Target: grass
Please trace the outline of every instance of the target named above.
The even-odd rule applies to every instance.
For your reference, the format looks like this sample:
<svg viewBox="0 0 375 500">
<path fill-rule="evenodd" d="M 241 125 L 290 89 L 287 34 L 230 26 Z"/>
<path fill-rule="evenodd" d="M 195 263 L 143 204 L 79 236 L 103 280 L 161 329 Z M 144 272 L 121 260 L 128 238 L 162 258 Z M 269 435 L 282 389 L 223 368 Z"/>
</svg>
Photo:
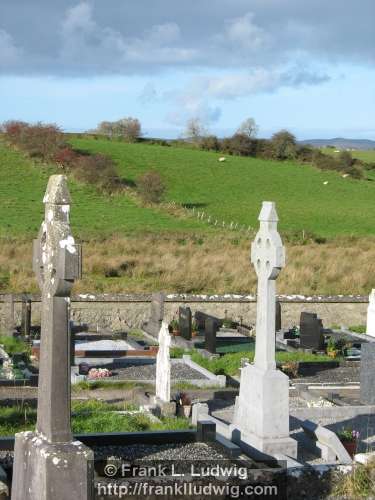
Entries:
<svg viewBox="0 0 375 500">
<path fill-rule="evenodd" d="M 124 293 L 164 290 L 171 293 L 256 293 L 257 278 L 249 259 L 250 239 L 232 234 L 200 235 L 165 234 L 115 237 L 106 240 L 94 239 L 83 243 L 83 279 L 75 284 L 73 293 Z M 287 242 L 287 263 L 277 281 L 278 292 L 289 294 L 360 294 L 367 295 L 373 286 L 373 277 L 375 273 L 375 238 L 341 238 L 323 244 Z M 32 241 L 0 240 L 0 293 L 6 290 L 16 292 L 39 292 L 32 268 Z"/>
<path fill-rule="evenodd" d="M 174 430 L 191 428 L 189 421 L 183 418 L 161 418 L 159 423 L 152 421 L 147 415 L 142 413 L 128 414 L 120 414 L 119 411 L 133 411 L 137 410 L 137 406 L 126 403 L 118 404 L 110 404 L 95 400 L 82 402 L 78 401 L 72 401 L 72 429 L 74 433 L 92 433 L 99 432 L 103 433 L 112 432 L 129 432 L 163 430 Z M 35 429 L 37 414 L 36 409 L 25 406 L 19 406 L 15 407 L 6 407 L 0 408 L 0 436 L 10 436 L 18 432 Z"/>
<path fill-rule="evenodd" d="M 107 237 L 116 234 L 173 231 L 183 231 L 196 230 L 202 227 L 201 223 L 193 219 L 180 220 L 170 215 L 151 208 L 137 206 L 133 200 L 124 194 L 109 196 L 102 195 L 92 186 L 78 183 L 70 178 L 69 187 L 72 198 L 72 224 L 73 234 L 78 238 L 82 239 L 94 236 Z M 42 202 L 49 175 L 62 172 L 55 167 L 34 163 L 19 152 L 9 148 L 0 142 L 0 203 L 1 207 L 0 222 L 0 237 L 16 238 L 28 236 L 35 238 L 43 218 L 44 206 Z"/>
<path fill-rule="evenodd" d="M 4 345 L 4 349 L 7 353 L 7 354 L 11 356 L 16 353 L 25 353 L 30 354 L 30 347 L 22 340 L 18 339 L 14 337 L 8 336 L 2 335 L 4 336 L 0 336 L 0 345 Z"/>
<path fill-rule="evenodd" d="M 361 334 L 366 333 L 366 325 L 353 325 L 349 327 L 349 330 L 353 331 L 353 332 Z"/>
<path fill-rule="evenodd" d="M 72 143 L 75 148 L 93 153 L 103 153 L 114 159 L 123 178 L 133 181 L 142 173 L 152 168 L 158 170 L 165 179 L 168 187 L 166 199 L 190 206 L 195 206 L 217 219 L 256 227 L 260 207 L 263 200 L 271 200 L 276 201 L 280 218 L 281 231 L 309 231 L 325 237 L 331 237 L 341 234 L 374 234 L 374 225 L 367 216 L 375 207 L 375 185 L 369 182 L 344 179 L 337 172 L 324 172 L 309 166 L 303 166 L 290 162 L 285 163 L 232 156 L 222 163 L 218 163 L 219 153 L 207 152 L 191 149 L 142 144 L 130 144 L 114 141 L 86 139 L 72 139 Z"/>
<path fill-rule="evenodd" d="M 199 353 L 195 351 L 191 355 L 193 361 L 217 375 L 220 374 L 230 376 L 238 375 L 241 364 L 241 359 L 246 358 L 251 362 L 254 360 L 254 351 L 246 352 L 242 352 L 226 354 L 218 358 L 214 358 L 210 359 L 203 356 Z M 276 361 L 279 363 L 283 363 L 301 361 L 331 361 L 331 358 L 325 355 L 318 355 L 295 352 L 291 353 L 287 352 L 276 352 Z"/>
<path fill-rule="evenodd" d="M 375 163 L 375 151 L 374 149 L 372 150 L 360 150 L 350 151 L 351 154 L 353 158 L 359 159 L 365 162 L 370 163 Z M 321 151 L 326 154 L 336 155 L 339 153 L 335 153 L 335 149 L 333 148 L 321 148 Z"/>
<path fill-rule="evenodd" d="M 364 465 L 358 464 L 355 465 L 350 473 L 338 476 L 336 482 L 335 487 L 333 492 L 334 498 L 344 498 L 348 500 L 356 500 L 362 498 L 366 499 L 373 498 L 375 487 L 375 461 L 373 460 Z"/>
</svg>

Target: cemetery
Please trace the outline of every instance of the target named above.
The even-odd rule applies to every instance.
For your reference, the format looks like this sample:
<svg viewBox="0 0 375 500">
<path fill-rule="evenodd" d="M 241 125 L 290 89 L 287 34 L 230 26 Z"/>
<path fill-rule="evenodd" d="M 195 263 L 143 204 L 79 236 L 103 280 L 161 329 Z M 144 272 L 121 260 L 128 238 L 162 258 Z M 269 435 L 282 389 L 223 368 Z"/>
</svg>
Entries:
<svg viewBox="0 0 375 500">
<path fill-rule="evenodd" d="M 277 486 L 282 492 L 278 498 L 293 497 L 300 489 L 308 491 L 312 481 L 318 497 L 331 491 L 340 477 L 370 460 L 375 451 L 375 390 L 373 385 L 375 361 L 375 291 L 367 298 L 277 296 L 276 280 L 287 264 L 286 251 L 280 236 L 275 202 L 263 202 L 259 216 L 259 229 L 251 245 L 251 261 L 258 278 L 257 296 L 180 296 L 158 292 L 146 297 L 100 297 L 84 295 L 72 298 L 72 287 L 82 274 L 82 248 L 72 234 L 69 217 L 71 200 L 65 175 L 52 175 L 44 198 L 45 216 L 33 247 L 33 268 L 42 296 L 5 294 L 1 299 L 0 380 L 0 498 L 47 500 L 118 498 L 117 494 L 139 486 L 142 475 L 129 473 L 147 465 L 147 480 L 154 488 L 175 483 L 174 466 L 182 473 L 179 485 L 204 486 L 217 479 L 210 468 L 215 463 L 243 471 L 228 479 L 230 486 L 243 490 L 253 482 Z M 193 480 L 185 472 L 199 466 L 208 469 Z M 162 465 L 167 472 L 162 478 L 150 468 Z"/>
</svg>

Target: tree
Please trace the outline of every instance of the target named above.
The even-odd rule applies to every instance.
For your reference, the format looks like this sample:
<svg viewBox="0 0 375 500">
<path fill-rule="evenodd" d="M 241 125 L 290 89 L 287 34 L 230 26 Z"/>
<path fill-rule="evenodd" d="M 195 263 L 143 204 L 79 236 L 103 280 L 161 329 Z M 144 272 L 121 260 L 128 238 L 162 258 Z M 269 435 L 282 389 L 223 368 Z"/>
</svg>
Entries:
<svg viewBox="0 0 375 500">
<path fill-rule="evenodd" d="M 296 157 L 297 151 L 296 137 L 293 134 L 286 130 L 281 130 L 273 135 L 271 139 L 272 149 L 272 153 L 274 158 L 279 160 L 292 159 Z"/>
<path fill-rule="evenodd" d="M 186 138 L 193 141 L 193 142 L 197 142 L 207 135 L 207 132 L 200 118 L 196 117 L 189 119 L 186 126 L 185 134 Z"/>
<path fill-rule="evenodd" d="M 111 138 L 115 137 L 122 138 L 130 142 L 135 142 L 141 135 L 141 124 L 139 120 L 135 118 L 130 117 L 126 117 L 114 122 L 106 121 L 100 122 L 95 132 L 105 135 Z"/>
<path fill-rule="evenodd" d="M 256 137 L 258 132 L 259 128 L 254 119 L 250 117 L 243 122 L 242 123 L 238 129 L 236 133 L 237 134 L 246 136 L 252 139 Z"/>
</svg>

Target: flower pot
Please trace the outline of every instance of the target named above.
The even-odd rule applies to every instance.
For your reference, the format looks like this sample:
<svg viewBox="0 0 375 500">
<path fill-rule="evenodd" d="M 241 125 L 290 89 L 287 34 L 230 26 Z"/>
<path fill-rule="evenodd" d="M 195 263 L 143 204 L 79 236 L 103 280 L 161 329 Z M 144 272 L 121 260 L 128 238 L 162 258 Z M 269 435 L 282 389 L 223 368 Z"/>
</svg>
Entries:
<svg viewBox="0 0 375 500">
<path fill-rule="evenodd" d="M 355 440 L 353 441 L 343 441 L 342 443 L 344 447 L 347 451 L 349 455 L 353 458 L 356 452 L 357 446 L 357 441 Z"/>
<path fill-rule="evenodd" d="M 191 405 L 179 405 L 177 409 L 177 415 L 181 417 L 189 418 L 191 413 Z"/>
<path fill-rule="evenodd" d="M 192 337 L 196 337 L 198 334 L 198 332 L 196 331 L 192 331 Z"/>
<path fill-rule="evenodd" d="M 173 330 L 173 335 L 175 336 L 179 336 L 180 334 L 179 330 Z"/>
<path fill-rule="evenodd" d="M 336 358 L 338 353 L 336 352 L 338 351 L 327 351 L 327 355 L 332 358 Z"/>
</svg>

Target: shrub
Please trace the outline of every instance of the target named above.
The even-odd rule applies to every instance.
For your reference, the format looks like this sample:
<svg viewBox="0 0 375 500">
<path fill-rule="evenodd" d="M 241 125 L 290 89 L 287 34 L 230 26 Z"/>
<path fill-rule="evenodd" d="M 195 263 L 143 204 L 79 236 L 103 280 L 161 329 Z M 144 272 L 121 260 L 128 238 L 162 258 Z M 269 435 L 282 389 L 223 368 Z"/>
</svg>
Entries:
<svg viewBox="0 0 375 500">
<path fill-rule="evenodd" d="M 101 189 L 108 192 L 112 192 L 121 187 L 121 180 L 118 175 L 113 161 L 109 158 L 101 154 L 97 154 L 92 156 L 79 156 L 73 170 L 75 177 L 80 181 L 95 184 Z"/>
<path fill-rule="evenodd" d="M 54 157 L 58 150 L 64 146 L 64 140 L 60 130 L 56 125 L 52 124 L 43 125 L 41 122 L 35 125 L 31 125 L 21 126 L 19 133 L 16 136 L 15 143 L 32 157 L 36 157 L 45 161 L 53 160 Z"/>
<path fill-rule="evenodd" d="M 199 145 L 202 150 L 206 150 L 219 151 L 220 149 L 220 142 L 216 136 L 214 135 L 208 135 L 210 136 L 203 137 L 200 141 Z"/>
<path fill-rule="evenodd" d="M 166 189 L 166 187 L 160 175 L 157 171 L 152 171 L 147 172 L 139 177 L 136 182 L 138 190 L 144 201 L 149 202 L 156 203 L 160 203 L 162 199 Z"/>
<path fill-rule="evenodd" d="M 308 146 L 301 146 L 297 148 L 296 155 L 298 160 L 302 162 L 307 162 L 309 163 L 313 161 L 314 153 L 314 149 Z"/>
<path fill-rule="evenodd" d="M 5 134 L 8 141 L 14 144 L 18 142 L 22 131 L 25 128 L 29 125 L 25 122 L 11 120 L 13 121 L 8 121 L 2 124 L 1 129 L 1 131 Z"/>
<path fill-rule="evenodd" d="M 54 161 L 60 166 L 64 168 L 70 168 L 74 166 L 78 161 L 79 155 L 69 147 L 68 146 L 62 148 L 57 151 L 54 157 Z"/>
<path fill-rule="evenodd" d="M 122 138 L 130 142 L 135 142 L 141 135 L 141 124 L 139 120 L 131 117 L 127 117 L 113 122 L 105 121 L 100 123 L 97 128 L 95 132 L 113 138 L 115 137 Z"/>
<path fill-rule="evenodd" d="M 341 151 L 338 157 L 338 162 L 339 160 L 340 165 L 343 170 L 349 168 L 353 165 L 353 159 L 351 153 L 348 151 Z"/>
<path fill-rule="evenodd" d="M 245 156 L 255 156 L 256 150 L 256 141 L 244 134 L 236 133 L 230 138 L 224 139 L 222 146 L 223 152 L 236 155 Z"/>
</svg>

